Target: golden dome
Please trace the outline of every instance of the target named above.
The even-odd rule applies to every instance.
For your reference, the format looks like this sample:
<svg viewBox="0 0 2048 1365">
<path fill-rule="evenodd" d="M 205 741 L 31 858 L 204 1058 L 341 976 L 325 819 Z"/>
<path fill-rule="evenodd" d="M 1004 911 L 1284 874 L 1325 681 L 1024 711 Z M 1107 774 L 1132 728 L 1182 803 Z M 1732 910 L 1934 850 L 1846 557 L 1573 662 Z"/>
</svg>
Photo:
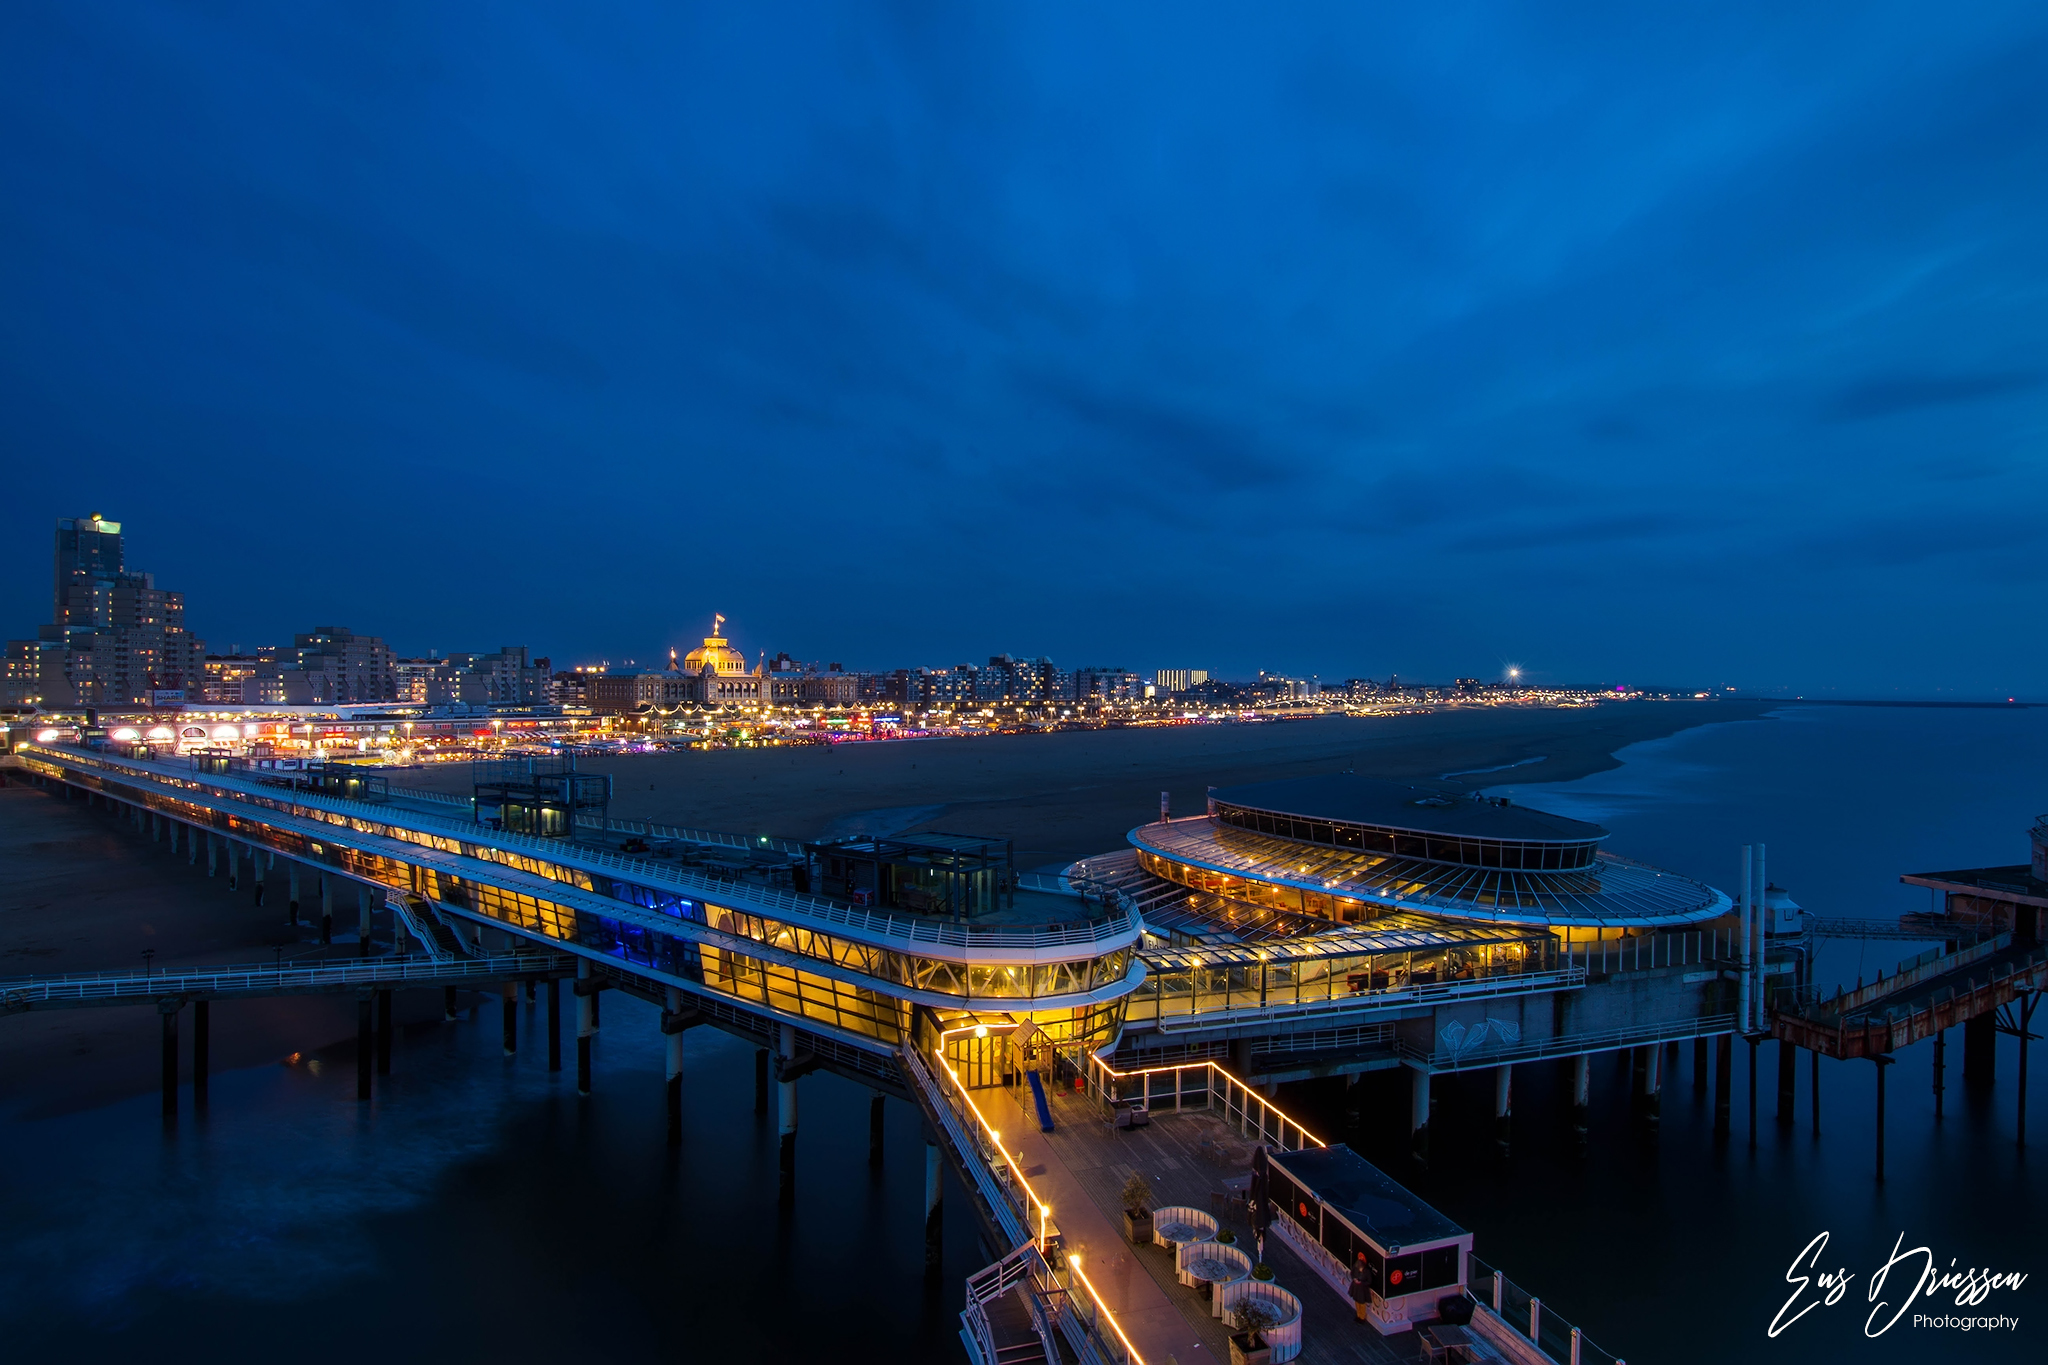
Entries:
<svg viewBox="0 0 2048 1365">
<path fill-rule="evenodd" d="M 741 675 L 749 672 L 743 654 L 729 647 L 729 640 L 721 634 L 724 619 L 722 615 L 714 617 L 714 633 L 704 638 L 702 646 L 689 652 L 683 659 L 682 672 L 693 675 L 701 674 L 708 666 L 718 675 Z"/>
</svg>

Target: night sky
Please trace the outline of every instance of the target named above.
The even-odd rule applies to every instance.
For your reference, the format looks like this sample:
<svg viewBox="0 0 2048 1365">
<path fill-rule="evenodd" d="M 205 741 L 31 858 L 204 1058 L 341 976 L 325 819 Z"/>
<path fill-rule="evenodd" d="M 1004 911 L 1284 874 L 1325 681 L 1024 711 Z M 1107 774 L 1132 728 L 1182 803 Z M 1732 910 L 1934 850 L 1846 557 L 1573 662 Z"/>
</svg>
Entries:
<svg viewBox="0 0 2048 1365">
<path fill-rule="evenodd" d="M 419 653 L 524 643 L 562 663 L 666 657 L 724 612 L 737 646 L 868 667 L 950 664 L 1008 650 L 1079 664 L 1439 678 L 1502 672 L 1570 682 L 1785 687 L 1811 694 L 2047 697 L 2048 7 L 2035 3 L 1390 6 L 567 4 L 64 3 L 0 9 L 0 437 L 6 457 L 0 633 L 26 637 L 47 617 L 52 519 L 98 511 L 127 524 L 131 564 L 186 592 L 190 624 L 217 650 L 337 622 Z"/>
</svg>

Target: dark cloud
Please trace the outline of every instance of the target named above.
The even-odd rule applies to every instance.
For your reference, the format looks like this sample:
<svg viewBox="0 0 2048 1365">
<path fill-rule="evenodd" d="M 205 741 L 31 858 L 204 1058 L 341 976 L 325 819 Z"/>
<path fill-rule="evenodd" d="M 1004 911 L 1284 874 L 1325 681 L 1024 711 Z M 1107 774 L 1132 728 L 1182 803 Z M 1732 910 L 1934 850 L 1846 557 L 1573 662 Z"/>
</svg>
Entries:
<svg viewBox="0 0 2048 1365">
<path fill-rule="evenodd" d="M 2040 372 L 1993 372 L 1957 375 L 1888 375 L 1865 379 L 1839 390 L 1823 409 L 1830 420 L 1859 421 L 2028 393 L 2048 383 L 2048 375 Z"/>
</svg>

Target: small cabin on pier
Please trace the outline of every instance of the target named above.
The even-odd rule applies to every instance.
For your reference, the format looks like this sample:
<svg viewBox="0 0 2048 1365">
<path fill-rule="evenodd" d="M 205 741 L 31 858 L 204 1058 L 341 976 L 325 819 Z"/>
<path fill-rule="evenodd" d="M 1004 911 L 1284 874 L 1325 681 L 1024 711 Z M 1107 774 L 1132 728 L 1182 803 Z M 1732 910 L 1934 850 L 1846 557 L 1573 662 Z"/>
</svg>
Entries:
<svg viewBox="0 0 2048 1365">
<path fill-rule="evenodd" d="M 1271 1152 L 1269 1194 L 1275 1205 L 1274 1230 L 1338 1292 L 1356 1304 L 1360 1316 L 1383 1334 L 1397 1333 L 1436 1316 L 1438 1299 L 1465 1292 L 1473 1237 L 1347 1146 Z"/>
</svg>

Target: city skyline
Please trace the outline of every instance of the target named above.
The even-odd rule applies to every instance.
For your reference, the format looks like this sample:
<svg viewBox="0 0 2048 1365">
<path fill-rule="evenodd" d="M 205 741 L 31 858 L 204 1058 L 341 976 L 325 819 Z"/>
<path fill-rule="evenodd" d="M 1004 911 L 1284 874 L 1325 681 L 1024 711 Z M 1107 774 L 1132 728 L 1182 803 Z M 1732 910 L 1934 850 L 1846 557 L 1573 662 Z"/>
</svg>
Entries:
<svg viewBox="0 0 2048 1365">
<path fill-rule="evenodd" d="M 693 639 L 709 610 L 751 623 L 764 647 L 846 660 L 974 658 L 1005 647 L 1077 660 L 1199 660 L 1212 670 L 1449 677 L 1515 659 L 1537 680 L 1684 679 L 1854 695 L 2028 695 L 2048 648 L 2025 624 L 2039 590 L 2048 333 L 2041 318 L 2045 21 L 2036 6 L 1967 6 L 1943 14 L 1725 10 L 1689 17 L 1543 13 L 1512 22 L 1306 10 L 1289 26 L 1187 14 L 737 15 L 631 6 L 506 24 L 485 61 L 466 17 L 413 13 L 367 44 L 339 12 L 20 11 L 1 21 L 10 207 L 0 219 L 0 422 L 17 483 L 0 522 L 0 618 L 35 623 L 45 520 L 98 507 L 150 528 L 144 560 L 192 599 L 210 641 L 342 620 L 419 649 L 544 640 L 557 657 L 592 658 Z"/>
</svg>

